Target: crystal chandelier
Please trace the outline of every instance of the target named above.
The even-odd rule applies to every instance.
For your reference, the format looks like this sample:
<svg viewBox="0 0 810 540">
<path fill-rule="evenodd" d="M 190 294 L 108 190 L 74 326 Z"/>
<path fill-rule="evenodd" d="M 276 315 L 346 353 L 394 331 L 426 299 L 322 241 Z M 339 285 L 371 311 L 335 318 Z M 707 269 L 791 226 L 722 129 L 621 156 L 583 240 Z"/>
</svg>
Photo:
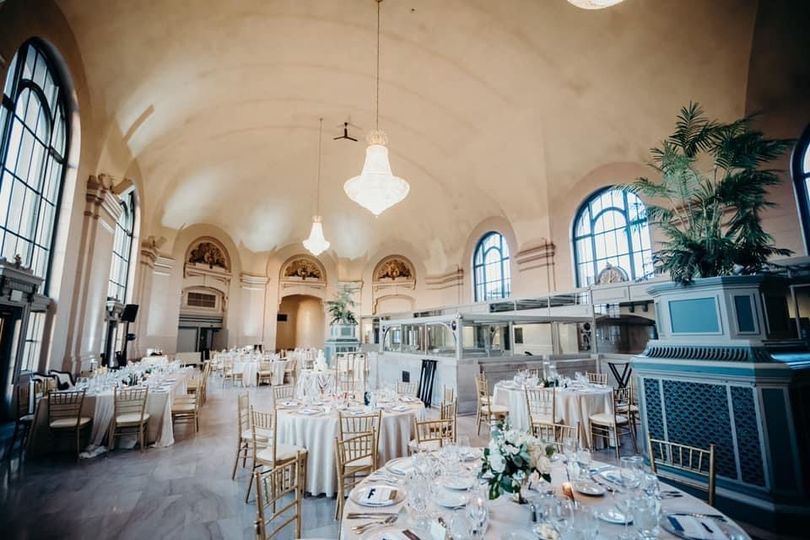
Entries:
<svg viewBox="0 0 810 540">
<path fill-rule="evenodd" d="M 568 0 L 568 2 L 577 7 L 584 9 L 601 9 L 609 7 L 618 4 L 624 0 Z"/>
<path fill-rule="evenodd" d="M 376 128 L 370 132 L 367 138 L 369 145 L 366 150 L 365 161 L 360 175 L 352 178 L 345 182 L 344 190 L 348 197 L 377 216 L 387 209 L 397 204 L 407 197 L 410 187 L 407 181 L 393 175 L 388 156 L 387 139 L 384 133 L 379 128 L 380 48 L 380 4 L 383 0 L 377 0 L 377 53 L 376 76 Z"/>
<path fill-rule="evenodd" d="M 318 156 L 318 162 L 316 180 L 315 209 L 315 213 L 309 237 L 303 241 L 304 247 L 316 257 L 330 247 L 330 243 L 325 239 L 320 215 L 319 214 L 319 191 L 321 168 L 322 127 L 323 121 L 321 117 L 319 125 Z"/>
</svg>

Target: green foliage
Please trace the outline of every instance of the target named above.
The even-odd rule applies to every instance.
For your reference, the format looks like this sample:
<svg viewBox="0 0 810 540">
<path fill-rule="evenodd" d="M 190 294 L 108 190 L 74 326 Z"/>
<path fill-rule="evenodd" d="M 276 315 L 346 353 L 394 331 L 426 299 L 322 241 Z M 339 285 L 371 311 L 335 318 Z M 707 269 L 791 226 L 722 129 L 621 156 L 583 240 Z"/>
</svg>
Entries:
<svg viewBox="0 0 810 540">
<path fill-rule="evenodd" d="M 327 309 L 332 318 L 329 324 L 355 325 L 358 323 L 352 308 L 356 305 L 353 300 L 351 290 L 344 284 L 336 294 L 335 299 L 327 302 Z"/>
<path fill-rule="evenodd" d="M 791 140 L 765 138 L 762 132 L 753 129 L 750 116 L 730 123 L 708 120 L 698 103 L 691 103 L 678 114 L 674 132 L 656 148 L 651 149 L 651 166 L 657 173 L 657 179 L 641 178 L 623 188 L 645 198 L 648 221 L 662 231 L 667 239 L 653 257 L 658 270 L 667 272 L 674 281 L 687 285 L 695 278 L 728 275 L 734 273 L 749 274 L 758 272 L 772 255 L 787 256 L 791 251 L 773 246 L 773 238 L 761 227 L 761 214 L 765 209 L 775 205 L 767 199 L 768 188 L 779 183 L 778 171 L 760 167 L 782 155 L 793 144 Z"/>
</svg>

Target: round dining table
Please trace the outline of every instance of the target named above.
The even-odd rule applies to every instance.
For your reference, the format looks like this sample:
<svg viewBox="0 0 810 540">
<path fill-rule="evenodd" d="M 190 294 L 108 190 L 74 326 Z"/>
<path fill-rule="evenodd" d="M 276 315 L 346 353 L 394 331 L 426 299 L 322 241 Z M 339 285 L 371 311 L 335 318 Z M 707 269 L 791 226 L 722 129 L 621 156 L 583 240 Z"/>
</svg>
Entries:
<svg viewBox="0 0 810 540">
<path fill-rule="evenodd" d="M 357 485 L 348 496 L 342 518 L 340 539 L 345 540 L 411 540 L 418 539 L 427 540 L 438 537 L 442 528 L 439 517 L 444 524 L 450 524 L 456 513 L 465 513 L 463 508 L 449 509 L 439 504 L 435 498 L 430 503 L 431 521 L 421 527 L 414 522 L 407 509 L 408 491 L 406 477 L 394 473 L 409 468 L 406 458 L 384 466 Z M 661 504 L 660 533 L 657 538 L 679 538 L 663 527 L 665 520 L 675 519 L 684 525 L 701 528 L 703 523 L 714 531 L 713 535 L 704 534 L 699 538 L 736 540 L 749 539 L 748 535 L 727 516 L 705 502 L 660 480 Z M 541 526 L 547 532 L 552 525 L 532 522 L 530 504 L 517 504 L 509 494 L 485 502 L 488 513 L 483 539 L 534 540 L 541 537 L 533 530 Z M 617 489 L 600 496 L 573 495 L 581 511 L 603 515 L 615 509 L 619 498 L 623 496 Z M 632 524 L 612 523 L 598 518 L 598 539 L 616 538 L 623 534 L 636 532 Z M 360 494 L 368 494 L 373 486 L 396 492 L 392 497 L 392 503 L 384 506 L 359 504 Z M 562 498 L 563 483 L 567 481 L 565 466 L 559 461 L 551 470 L 551 495 Z M 465 464 L 466 472 L 477 483 L 475 475 L 481 465 L 480 458 Z M 440 475 L 434 481 L 437 496 L 443 496 L 444 486 L 450 475 Z M 605 471 L 616 468 L 603 463 L 591 462 L 591 471 Z M 472 491 L 452 490 L 453 498 L 460 496 L 466 501 L 474 496 Z M 375 525 L 388 516 L 391 523 Z M 373 524 L 363 530 L 356 530 L 366 524 Z"/>
<path fill-rule="evenodd" d="M 308 452 L 306 491 L 312 495 L 334 496 L 337 490 L 335 448 L 335 440 L 340 436 L 339 415 L 334 403 L 325 403 L 314 405 L 298 402 L 287 407 L 277 404 L 277 424 L 278 442 L 305 448 Z M 424 406 L 421 401 L 404 398 L 406 401 L 397 400 L 386 403 L 380 403 L 378 407 L 382 412 L 382 416 L 379 440 L 379 463 L 383 463 L 391 459 L 407 455 L 409 443 L 412 437 L 412 428 L 414 419 L 421 420 L 424 416 Z M 363 404 L 358 404 L 352 409 L 362 414 L 373 414 L 377 409 L 358 410 Z"/>
<path fill-rule="evenodd" d="M 555 404 L 557 417 L 566 425 L 579 427 L 580 444 L 591 448 L 589 417 L 594 414 L 613 412 L 612 388 L 608 386 L 579 384 L 566 388 L 560 387 L 554 388 L 542 388 L 543 391 L 555 393 Z M 509 408 L 509 422 L 512 427 L 519 430 L 528 430 L 530 424 L 526 399 L 525 386 L 510 380 L 495 383 L 493 393 L 493 403 Z"/>
</svg>

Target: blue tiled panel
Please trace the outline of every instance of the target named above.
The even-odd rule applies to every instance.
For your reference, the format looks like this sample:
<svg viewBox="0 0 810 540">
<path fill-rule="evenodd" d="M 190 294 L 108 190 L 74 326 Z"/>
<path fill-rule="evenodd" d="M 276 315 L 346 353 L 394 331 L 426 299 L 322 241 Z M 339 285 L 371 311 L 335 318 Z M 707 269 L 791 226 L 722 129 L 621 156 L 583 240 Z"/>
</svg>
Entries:
<svg viewBox="0 0 810 540">
<path fill-rule="evenodd" d="M 712 442 L 716 447 L 716 465 L 717 475 L 737 479 L 726 386 L 684 381 L 664 380 L 663 385 L 668 441 L 707 449 Z"/>
<path fill-rule="evenodd" d="M 731 394 L 737 441 L 739 452 L 742 480 L 747 483 L 761 486 L 765 485 L 760 442 L 760 433 L 757 425 L 753 389 L 748 387 L 731 386 Z"/>
<path fill-rule="evenodd" d="M 645 396 L 645 401 L 648 430 L 652 438 L 661 439 L 665 439 L 664 434 L 660 395 L 659 379 L 645 378 L 643 385 Z"/>
</svg>

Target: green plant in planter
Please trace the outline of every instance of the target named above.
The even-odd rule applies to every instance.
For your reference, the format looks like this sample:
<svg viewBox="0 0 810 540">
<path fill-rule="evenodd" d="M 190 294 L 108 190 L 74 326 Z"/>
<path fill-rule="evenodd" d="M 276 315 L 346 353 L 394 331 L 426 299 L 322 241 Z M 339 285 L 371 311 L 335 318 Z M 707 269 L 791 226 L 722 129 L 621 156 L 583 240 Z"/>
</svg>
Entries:
<svg viewBox="0 0 810 540">
<path fill-rule="evenodd" d="M 332 318 L 329 324 L 355 325 L 358 323 L 354 313 L 351 308 L 355 307 L 355 303 L 352 298 L 351 291 L 347 286 L 342 286 L 335 296 L 335 299 L 327 302 L 327 309 Z"/>
<path fill-rule="evenodd" d="M 651 149 L 652 159 L 650 165 L 658 174 L 658 179 L 640 178 L 623 188 L 649 200 L 646 211 L 649 222 L 663 232 L 667 239 L 653 257 L 657 270 L 668 272 L 673 281 L 687 285 L 695 278 L 758 273 L 771 256 L 792 254 L 790 250 L 774 247 L 772 237 L 761 227 L 761 212 L 774 204 L 767 199 L 768 188 L 781 182 L 776 170 L 761 167 L 783 154 L 793 144 L 791 140 L 765 138 L 763 133 L 752 128 L 750 116 L 727 124 L 707 119 L 699 105 L 692 102 L 678 114 L 674 132 L 656 148 Z"/>
</svg>

